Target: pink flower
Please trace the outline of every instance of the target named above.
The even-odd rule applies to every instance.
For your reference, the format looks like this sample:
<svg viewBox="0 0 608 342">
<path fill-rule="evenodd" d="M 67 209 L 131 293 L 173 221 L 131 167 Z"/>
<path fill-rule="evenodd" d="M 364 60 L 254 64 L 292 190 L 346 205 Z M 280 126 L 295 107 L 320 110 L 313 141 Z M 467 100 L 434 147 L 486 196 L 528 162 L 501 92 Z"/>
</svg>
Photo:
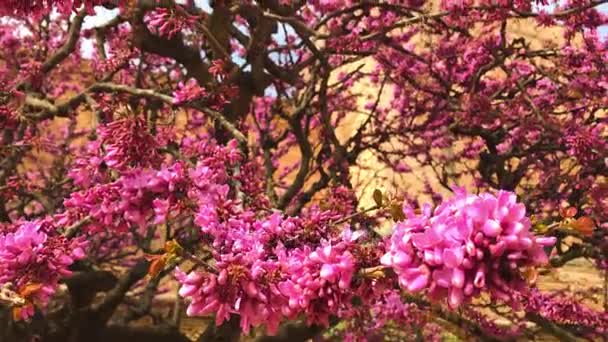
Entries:
<svg viewBox="0 0 608 342">
<path fill-rule="evenodd" d="M 175 9 L 165 8 L 158 8 L 151 12 L 145 19 L 146 24 L 154 30 L 161 36 L 170 39 L 179 33 L 196 25 L 198 17 L 187 13 L 184 8 L 178 5 L 177 4 Z"/>
<path fill-rule="evenodd" d="M 603 125 L 599 125 L 592 128 L 581 126 L 573 126 L 569 130 L 564 138 L 564 142 L 568 149 L 568 154 L 580 160 L 581 163 L 587 164 L 592 162 L 607 154 L 608 152 L 608 144 L 606 141 L 605 130 Z"/>
<path fill-rule="evenodd" d="M 159 164 L 160 158 L 156 149 L 158 145 L 156 139 L 148 132 L 146 121 L 139 117 L 135 118 L 127 118 L 115 121 L 99 128 L 99 135 L 103 143 L 106 152 L 103 158 L 107 166 L 117 169 L 138 165 L 146 166 Z"/>
<path fill-rule="evenodd" d="M 0 234 L 0 283 L 12 283 L 16 289 L 22 288 L 27 285 L 42 285 L 31 295 L 39 305 L 46 305 L 57 287 L 61 278 L 71 275 L 71 271 L 67 268 L 76 260 L 85 258 L 84 250 L 87 245 L 87 241 L 79 238 L 70 240 L 58 234 L 56 229 L 50 221 L 35 221 L 33 222 L 23 222 L 13 227 L 11 232 Z M 33 308 L 21 311 L 22 318 L 27 318 L 33 314 Z"/>
<path fill-rule="evenodd" d="M 289 275 L 286 280 L 279 284 L 280 292 L 289 299 L 289 305 L 284 310 L 291 313 L 298 312 L 304 313 L 309 324 L 317 323 L 327 325 L 330 313 L 334 312 L 349 300 L 351 293 L 349 293 L 350 284 L 355 271 L 355 260 L 352 254 L 344 248 L 348 246 L 344 243 L 339 243 L 335 245 L 327 244 L 312 251 L 307 248 L 292 251 L 281 260 L 284 264 Z"/>
<path fill-rule="evenodd" d="M 476 296 L 482 291 L 489 291 L 492 295 L 502 296 L 510 290 L 523 286 L 523 280 L 519 272 L 519 267 L 540 265 L 547 262 L 547 257 L 542 247 L 554 244 L 554 238 L 541 238 L 533 236 L 530 230 L 530 222 L 525 216 L 525 207 L 516 201 L 515 193 L 501 191 L 495 196 L 490 194 L 470 195 L 458 188 L 454 197 L 444 202 L 432 214 L 427 206 L 420 215 L 415 215 L 411 209 L 405 207 L 406 220 L 396 224 L 390 241 L 389 250 L 381 259 L 382 263 L 393 268 L 398 276 L 400 286 L 412 292 L 427 290 L 432 298 L 441 299 L 446 298 L 450 307 L 455 308 Z"/>
<path fill-rule="evenodd" d="M 174 98 L 173 103 L 177 105 L 195 101 L 200 100 L 205 98 L 209 95 L 206 90 L 198 85 L 198 82 L 194 79 L 190 79 L 185 83 L 179 82 L 177 89 L 173 93 Z"/>
</svg>

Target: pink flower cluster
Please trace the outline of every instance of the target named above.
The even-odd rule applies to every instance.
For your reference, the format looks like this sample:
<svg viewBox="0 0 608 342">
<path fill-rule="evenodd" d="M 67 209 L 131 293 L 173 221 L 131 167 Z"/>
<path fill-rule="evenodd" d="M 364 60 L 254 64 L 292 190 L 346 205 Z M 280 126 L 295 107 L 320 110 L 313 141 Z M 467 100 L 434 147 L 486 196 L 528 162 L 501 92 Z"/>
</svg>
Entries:
<svg viewBox="0 0 608 342">
<path fill-rule="evenodd" d="M 601 124 L 594 127 L 575 126 L 568 130 L 564 138 L 564 143 L 568 149 L 567 151 L 569 155 L 574 157 L 583 163 L 588 164 L 604 156 L 608 155 L 608 144 L 606 141 L 606 130 L 604 125 Z"/>
<path fill-rule="evenodd" d="M 335 314 L 348 303 L 352 295 L 351 282 L 357 268 L 357 263 L 352 251 L 355 247 L 354 241 L 361 235 L 347 230 L 341 233 L 331 227 L 331 221 L 339 216 L 332 210 L 321 211 L 317 206 L 304 211 L 301 217 L 285 217 L 277 212 L 264 215 L 243 207 L 239 200 L 229 199 L 228 172 L 239 157 L 230 151 L 236 150 L 236 144 L 231 144 L 227 147 L 218 147 L 211 143 L 199 143 L 189 146 L 188 150 L 198 151 L 201 157 L 189 173 L 192 184 L 187 196 L 197 205 L 194 220 L 212 247 L 209 260 L 204 261 L 210 265 L 186 274 L 178 269 L 175 276 L 182 284 L 179 294 L 191 300 L 186 313 L 190 315 L 208 315 L 214 313 L 218 325 L 229 319 L 232 314 L 239 314 L 242 331 L 248 332 L 253 327 L 265 325 L 269 333 L 275 333 L 282 321 L 305 314 L 309 324 L 328 324 L 330 315 Z M 338 208 L 353 209 L 345 204 Z"/>
<path fill-rule="evenodd" d="M 145 22 L 156 31 L 157 31 L 160 36 L 170 39 L 180 32 L 193 26 L 197 23 L 198 17 L 189 14 L 177 4 L 176 9 L 166 8 L 159 8 L 153 11 L 145 18 Z"/>
<path fill-rule="evenodd" d="M 512 294 L 514 299 L 513 303 L 516 308 L 520 308 L 528 313 L 537 314 L 544 318 L 559 324 L 572 325 L 583 327 L 598 337 L 606 333 L 608 326 L 608 313 L 604 312 L 599 312 L 582 305 L 579 300 L 572 297 L 567 296 L 562 293 L 544 293 L 536 289 L 518 292 Z"/>
<path fill-rule="evenodd" d="M 382 258 L 382 263 L 393 268 L 399 278 L 400 286 L 412 292 L 427 290 L 430 297 L 438 300 L 447 298 L 450 308 L 455 308 L 486 290 L 496 298 L 506 300 L 511 290 L 522 287 L 524 281 L 520 274 L 520 268 L 539 265 L 548 261 L 543 247 L 554 244 L 554 238 L 535 237 L 530 230 L 530 220 L 525 216 L 526 210 L 523 204 L 517 202 L 515 193 L 500 191 L 496 196 L 486 193 L 478 195 L 467 194 L 464 190 L 457 189 L 454 197 L 444 202 L 432 212 L 430 206 L 425 206 L 420 216 L 415 214 L 412 208 L 404 206 L 405 220 L 396 224 L 390 240 L 389 250 Z"/>
<path fill-rule="evenodd" d="M 27 286 L 35 286 L 36 290 L 26 299 L 37 304 L 43 308 L 48 302 L 50 297 L 55 291 L 60 279 L 71 274 L 68 268 L 75 261 L 85 258 L 86 240 L 80 238 L 71 240 L 57 234 L 56 227 L 47 220 L 42 221 L 22 222 L 0 234 L 0 283 L 11 283 L 17 291 Z M 19 312 L 24 320 L 33 314 L 34 307 L 28 306 Z"/>
<path fill-rule="evenodd" d="M 75 9 L 77 9 L 81 6 L 84 5 L 88 13 L 93 14 L 94 12 L 94 6 L 102 4 L 105 0 L 3 0 L 0 4 L 0 15 L 32 15 L 37 16 L 43 13 L 48 13 L 55 6 L 63 13 L 69 13 Z M 122 3 L 125 1 L 119 1 Z"/>
<path fill-rule="evenodd" d="M 12 89 L 4 82 L 0 82 L 0 129 L 15 129 L 19 123 L 18 113 L 16 109 L 18 103 L 21 102 L 24 97 L 23 93 Z"/>
<path fill-rule="evenodd" d="M 313 250 L 307 247 L 295 250 L 288 254 L 280 256 L 279 260 L 283 262 L 283 270 L 288 277 L 278 285 L 281 292 L 288 300 L 288 307 L 283 310 L 293 313 L 303 313 L 309 324 L 318 323 L 328 326 L 330 314 L 337 312 L 351 297 L 351 283 L 355 270 L 356 260 L 348 250 L 350 241 L 348 238 L 335 244 L 325 243 Z"/>
<path fill-rule="evenodd" d="M 118 120 L 99 128 L 98 131 L 102 141 L 105 146 L 106 152 L 103 158 L 108 167 L 118 169 L 130 166 L 142 165 L 143 166 L 158 165 L 159 156 L 156 150 L 158 145 L 154 136 L 149 133 L 145 120 L 140 117 L 135 117 Z"/>
<path fill-rule="evenodd" d="M 179 82 L 177 89 L 173 93 L 174 98 L 173 103 L 177 105 L 191 102 L 195 101 L 200 100 L 208 96 L 207 91 L 202 87 L 198 83 L 195 79 L 191 79 L 186 82 Z"/>
<path fill-rule="evenodd" d="M 264 323 L 270 332 L 276 332 L 282 317 L 281 304 L 285 302 L 278 289 L 275 281 L 279 279 L 280 270 L 275 262 L 264 261 L 264 251 L 258 246 L 248 246 L 240 246 L 240 253 L 228 252 L 215 255 L 217 272 L 206 272 L 194 271 L 186 275 L 178 269 L 175 276 L 183 284 L 179 292 L 181 296 L 192 299 L 186 313 L 191 316 L 215 314 L 216 324 L 219 325 L 230 318 L 230 314 L 239 314 L 241 328 L 247 333 L 251 326 L 258 326 Z"/>
<path fill-rule="evenodd" d="M 463 310 L 464 315 L 470 320 L 476 323 L 483 332 L 490 336 L 499 338 L 501 340 L 513 340 L 521 337 L 525 330 L 525 324 L 522 322 L 515 322 L 507 327 L 498 325 L 493 319 L 477 311 L 470 307 L 468 307 Z"/>
<path fill-rule="evenodd" d="M 101 154 L 101 141 L 91 141 L 83 147 L 84 151 L 80 158 L 76 158 L 68 172 L 69 177 L 73 180 L 74 184 L 86 189 L 95 184 L 103 183 L 108 180 L 108 176 L 106 172 L 107 166 L 104 161 L 104 158 Z"/>
<path fill-rule="evenodd" d="M 291 249 L 274 240 L 284 227 L 288 230 L 293 227 L 293 222 L 288 219 L 283 220 L 279 214 L 269 216 L 268 221 L 257 221 L 247 229 L 234 222 L 233 230 L 223 235 L 221 246 L 216 238 L 214 257 L 216 261 L 214 271 L 196 271 L 186 274 L 178 269 L 175 276 L 182 284 L 180 295 L 191 299 L 187 312 L 190 315 L 208 315 L 214 313 L 218 325 L 229 319 L 231 314 L 239 314 L 241 327 L 245 333 L 252 327 L 265 325 L 269 333 L 274 334 L 282 321 L 295 318 L 301 314 L 305 315 L 308 324 L 319 324 L 328 325 L 330 315 L 338 312 L 344 305 L 348 305 L 352 295 L 351 282 L 356 270 L 356 260 L 348 250 L 353 241 L 349 232 L 334 241 L 326 241 L 320 246 L 314 249 L 308 246 Z"/>
<path fill-rule="evenodd" d="M 186 82 L 179 82 L 177 88 L 173 93 L 174 98 L 172 102 L 176 105 L 180 105 L 200 101 L 212 109 L 216 110 L 220 110 L 233 98 L 238 95 L 238 89 L 232 85 L 222 84 L 209 91 L 203 87 L 194 79 L 190 79 Z M 217 77 L 225 77 L 225 72 L 221 63 L 214 63 L 210 68 L 210 72 Z"/>
<path fill-rule="evenodd" d="M 143 228 L 150 219 L 159 224 L 165 221 L 172 207 L 178 206 L 180 202 L 179 193 L 184 187 L 187 180 L 184 165 L 179 162 L 167 167 L 163 167 L 159 170 L 145 170 L 139 169 L 128 172 L 112 183 L 100 184 L 89 189 L 73 193 L 70 198 L 65 200 L 64 204 L 69 213 L 73 214 L 78 213 L 82 216 L 90 215 L 94 219 L 93 223 L 87 226 L 89 230 L 104 230 L 104 227 L 111 227 L 116 230 L 126 231 L 132 223 Z"/>
</svg>

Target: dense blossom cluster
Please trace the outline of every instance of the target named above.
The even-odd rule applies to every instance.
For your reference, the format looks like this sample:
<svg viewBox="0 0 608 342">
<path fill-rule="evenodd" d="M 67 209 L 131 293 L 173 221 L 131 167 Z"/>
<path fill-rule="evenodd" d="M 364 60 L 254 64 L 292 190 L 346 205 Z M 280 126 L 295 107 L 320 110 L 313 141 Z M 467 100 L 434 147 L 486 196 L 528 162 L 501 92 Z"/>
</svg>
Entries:
<svg viewBox="0 0 608 342">
<path fill-rule="evenodd" d="M 156 31 L 157 31 L 160 36 L 164 36 L 170 39 L 177 34 L 181 32 L 185 29 L 190 28 L 196 24 L 198 19 L 196 16 L 190 15 L 186 12 L 177 4 L 176 9 L 160 8 L 151 13 L 145 22 Z"/>
<path fill-rule="evenodd" d="M 289 299 L 289 311 L 305 314 L 308 324 L 317 323 L 329 325 L 329 316 L 340 309 L 340 307 L 347 303 L 351 295 L 350 286 L 354 274 L 356 261 L 352 255 L 347 249 L 349 243 L 354 242 L 347 239 L 336 244 L 325 243 L 313 250 L 306 247 L 292 251 L 287 255 L 280 256 L 279 259 L 284 266 L 284 272 L 288 274 L 287 279 L 279 284 L 280 292 Z M 347 229 L 346 234 L 350 233 Z"/>
<path fill-rule="evenodd" d="M 302 248 L 289 248 L 281 243 L 273 243 L 270 237 L 279 238 L 283 229 L 279 226 L 256 221 L 253 225 L 255 230 L 238 234 L 229 234 L 223 239 L 239 237 L 239 240 L 227 240 L 224 244 L 232 247 L 232 251 L 215 252 L 217 273 L 194 271 L 186 276 L 178 270 L 178 278 L 183 284 L 179 294 L 192 300 L 187 312 L 192 315 L 205 315 L 216 311 L 216 321 L 219 325 L 233 314 L 239 314 L 241 318 L 241 327 L 248 332 L 251 326 L 265 325 L 270 333 L 275 333 L 283 320 L 295 318 L 304 313 L 309 324 L 329 325 L 330 315 L 335 314 L 348 303 L 352 295 L 351 281 L 355 271 L 355 258 L 347 251 L 353 242 L 345 238 L 325 242 L 314 250 L 306 246 Z M 289 228 L 294 224 L 288 220 L 282 223 L 279 216 L 273 216 L 273 220 Z"/>
<path fill-rule="evenodd" d="M 200 100 L 206 97 L 207 93 L 204 88 L 200 87 L 195 79 L 191 79 L 184 83 L 180 82 L 178 85 L 178 89 L 173 93 L 174 99 L 174 104 L 182 104 L 195 101 Z"/>
<path fill-rule="evenodd" d="M 400 340 L 423 331 L 426 341 L 440 341 L 440 335 L 436 332 L 432 322 L 428 320 L 424 313 L 424 309 L 413 303 L 405 301 L 399 290 L 393 288 L 390 283 L 384 280 L 377 280 L 366 284 L 366 287 L 358 288 L 354 300 L 356 304 L 348 308 L 342 315 L 345 320 L 345 330 L 341 337 L 346 341 L 359 342 L 389 338 Z M 391 327 L 395 328 L 392 333 L 387 333 L 385 329 Z"/>
<path fill-rule="evenodd" d="M 118 169 L 131 164 L 146 166 L 152 165 L 158 161 L 159 159 L 156 149 L 157 145 L 157 140 L 149 132 L 146 122 L 141 118 L 125 118 L 108 124 L 98 130 L 101 140 L 104 144 L 105 148 L 104 161 L 107 166 Z"/>
<path fill-rule="evenodd" d="M 564 139 L 570 155 L 576 157 L 583 163 L 588 164 L 606 155 L 608 148 L 607 140 L 605 135 L 608 134 L 605 125 L 601 124 L 590 129 L 587 127 L 575 126 Z"/>
<path fill-rule="evenodd" d="M 142 170 L 127 172 L 116 181 L 104 184 L 100 184 L 80 192 L 73 193 L 70 198 L 66 199 L 64 204 L 68 211 L 64 216 L 92 217 L 96 220 L 87 228 L 96 231 L 103 231 L 104 227 L 111 226 L 117 230 L 126 231 L 134 224 L 142 229 L 146 228 L 147 222 L 151 220 L 157 224 L 166 221 L 173 206 L 180 206 L 184 185 L 187 181 L 184 165 L 179 162 L 167 167 L 163 167 L 159 170 Z"/>
<path fill-rule="evenodd" d="M 40 220 L 39 221 L 21 222 L 12 227 L 3 228 L 0 234 L 0 283 L 10 283 L 19 294 L 27 291 L 27 298 L 28 302 L 19 313 L 19 318 L 27 318 L 34 314 L 34 303 L 43 310 L 51 296 L 55 291 L 61 278 L 71 275 L 68 268 L 72 263 L 85 257 L 86 240 L 80 238 L 76 239 L 67 239 L 61 235 L 50 220 Z"/>
<path fill-rule="evenodd" d="M 13 129 L 17 126 L 18 120 L 17 113 L 15 109 L 15 105 L 12 100 L 17 97 L 18 98 L 21 94 L 11 89 L 5 89 L 9 87 L 4 86 L 0 86 L 0 129 Z"/>
<path fill-rule="evenodd" d="M 70 0 L 66 1 L 60 0 L 8 0 L 1 3 L 0 6 L 0 15 L 4 15 L 8 14 L 15 15 L 40 15 L 44 13 L 48 13 L 55 5 L 61 12 L 68 13 L 83 6 L 84 6 L 89 13 L 94 13 L 94 6 L 104 3 L 107 0 Z M 116 1 L 117 4 L 120 1 Z"/>
<path fill-rule="evenodd" d="M 520 272 L 521 268 L 538 266 L 547 262 L 547 256 L 542 247 L 554 245 L 555 239 L 535 237 L 530 230 L 530 221 L 525 216 L 525 208 L 523 204 L 517 203 L 515 194 L 502 191 L 495 196 L 490 194 L 470 195 L 458 188 L 455 196 L 432 211 L 430 206 L 426 206 L 420 215 L 416 215 L 413 209 L 405 207 L 406 220 L 395 225 L 391 239 L 389 251 L 382 259 L 383 264 L 392 267 L 399 277 L 399 283 L 404 289 L 415 292 L 426 290 L 431 298 L 440 299 L 446 298 L 450 307 L 456 308 L 485 290 L 498 299 L 506 300 L 511 289 L 522 289 L 525 284 Z"/>
<path fill-rule="evenodd" d="M 588 336 L 600 336 L 605 333 L 608 326 L 608 313 L 597 311 L 582 304 L 581 301 L 570 296 L 560 293 L 548 293 L 542 292 L 537 289 L 532 290 L 515 293 L 513 295 L 515 307 L 521 309 L 529 314 L 539 315 L 543 317 L 559 324 L 577 326 L 583 329 Z"/>
<path fill-rule="evenodd" d="M 177 278 L 182 284 L 179 294 L 191 300 L 187 312 L 191 315 L 207 315 L 214 312 L 218 325 L 229 319 L 232 314 L 239 314 L 242 329 L 247 332 L 252 327 L 263 325 L 272 333 L 276 332 L 280 322 L 305 314 L 310 325 L 314 323 L 328 325 L 330 315 L 339 311 L 348 301 L 351 295 L 351 281 L 355 273 L 356 261 L 349 249 L 353 248 L 359 233 L 352 233 L 347 229 L 341 234 L 329 224 L 341 213 L 332 210 L 324 211 L 313 207 L 301 217 L 284 217 L 278 212 L 267 215 L 264 219 L 257 219 L 252 211 L 243 211 L 238 201 L 229 200 L 226 167 L 238 160 L 236 153 L 230 158 L 230 149 L 210 151 L 209 146 L 199 145 L 199 151 L 205 150 L 209 157 L 199 161 L 190 174 L 194 187 L 188 192 L 198 205 L 195 215 L 195 223 L 201 228 L 201 232 L 209 235 L 213 249 L 211 256 L 214 260 L 212 270 L 206 269 L 197 270 L 186 274 L 178 269 Z"/>
<path fill-rule="evenodd" d="M 199 84 L 196 79 L 190 79 L 187 81 L 178 83 L 177 88 L 173 93 L 173 103 L 177 105 L 184 104 L 190 104 L 194 102 L 203 103 L 213 110 L 222 110 L 224 106 L 230 102 L 230 99 L 235 97 L 239 90 L 231 85 L 215 87 L 210 91 L 200 85 Z M 222 67 L 220 62 L 212 67 L 214 75 L 217 77 L 225 77 L 225 72 Z"/>
</svg>

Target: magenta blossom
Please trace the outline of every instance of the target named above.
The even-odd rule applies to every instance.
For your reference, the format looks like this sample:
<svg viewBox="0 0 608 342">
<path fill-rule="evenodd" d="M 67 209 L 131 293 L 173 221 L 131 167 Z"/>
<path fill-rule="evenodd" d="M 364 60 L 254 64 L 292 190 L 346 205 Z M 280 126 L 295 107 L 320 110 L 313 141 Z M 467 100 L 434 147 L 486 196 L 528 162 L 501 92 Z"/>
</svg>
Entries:
<svg viewBox="0 0 608 342">
<path fill-rule="evenodd" d="M 182 31 L 192 27 L 196 24 L 198 18 L 197 16 L 189 15 L 181 6 L 177 5 L 175 9 L 163 8 L 159 8 L 152 12 L 146 19 L 146 23 L 161 36 L 166 37 L 170 39 Z"/>
<path fill-rule="evenodd" d="M 450 307 L 454 308 L 485 291 L 500 299 L 507 299 L 510 289 L 523 287 L 523 279 L 520 274 L 521 267 L 542 265 L 548 260 L 543 247 L 552 245 L 556 239 L 536 237 L 530 232 L 530 220 L 525 216 L 526 210 L 523 204 L 517 203 L 515 194 L 501 190 L 496 196 L 489 194 L 471 195 L 457 188 L 455 197 L 448 200 L 431 212 L 430 206 L 424 207 L 422 214 L 418 215 L 409 207 L 404 208 L 407 219 L 396 224 L 390 242 L 389 252 L 382 257 L 382 263 L 393 268 L 399 278 L 399 285 L 409 291 L 416 292 L 424 290 L 428 291 L 431 298 L 440 299 L 446 298 Z"/>
<path fill-rule="evenodd" d="M 279 287 L 282 293 L 289 299 L 288 306 L 284 310 L 290 313 L 304 312 L 309 324 L 317 323 L 325 325 L 329 325 L 329 317 L 332 312 L 336 312 L 341 306 L 351 299 L 350 284 L 355 272 L 356 260 L 348 250 L 348 241 L 335 244 L 325 244 L 314 250 L 307 248 L 292 251 L 289 255 L 284 255 L 279 258 L 285 266 L 284 271 L 289 274 L 286 280 L 280 283 Z"/>
<path fill-rule="evenodd" d="M 85 257 L 86 240 L 80 238 L 70 240 L 58 234 L 55 227 L 47 221 L 36 221 L 32 222 L 24 222 L 14 227 L 14 231 L 0 234 L 0 283 L 11 283 L 17 291 L 28 285 L 37 287 L 33 294 L 29 294 L 28 300 L 32 301 L 42 308 L 47 304 L 51 296 L 55 291 L 61 278 L 70 276 L 71 272 L 68 268 L 72 263 Z M 33 308 L 29 306 L 20 311 L 22 320 L 33 314 Z"/>
<path fill-rule="evenodd" d="M 173 103 L 177 105 L 178 104 L 182 104 L 199 100 L 206 98 L 208 94 L 205 88 L 201 87 L 195 79 L 191 79 L 186 82 L 180 82 L 178 85 L 178 89 L 173 92 L 174 98 Z"/>
</svg>

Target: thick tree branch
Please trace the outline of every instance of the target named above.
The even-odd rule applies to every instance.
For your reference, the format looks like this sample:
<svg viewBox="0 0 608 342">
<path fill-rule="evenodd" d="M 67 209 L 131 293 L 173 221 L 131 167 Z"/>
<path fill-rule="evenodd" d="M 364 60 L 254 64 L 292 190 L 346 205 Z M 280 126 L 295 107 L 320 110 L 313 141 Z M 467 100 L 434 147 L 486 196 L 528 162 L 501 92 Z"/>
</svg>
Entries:
<svg viewBox="0 0 608 342">
<path fill-rule="evenodd" d="M 72 301 L 72 305 L 75 310 L 89 305 L 94 298 L 95 294 L 101 291 L 107 291 L 111 289 L 115 286 L 117 279 L 111 272 L 105 271 L 96 271 L 75 273 L 70 277 L 64 280 L 69 290 Z"/>
<path fill-rule="evenodd" d="M 324 328 L 320 326 L 309 326 L 302 323 L 288 323 L 282 326 L 276 336 L 263 336 L 255 339 L 255 342 L 305 342 L 310 340 L 314 338 L 323 332 Z"/>
<path fill-rule="evenodd" d="M 122 301 L 125 295 L 134 284 L 145 277 L 148 271 L 149 263 L 143 258 L 124 275 L 119 280 L 115 287 L 110 291 L 106 295 L 101 302 L 97 303 L 91 307 L 91 313 L 98 323 L 105 322 L 109 319 L 117 307 Z"/>
<path fill-rule="evenodd" d="M 592 247 L 578 244 L 577 244 L 570 247 L 565 253 L 550 259 L 550 263 L 552 267 L 560 267 L 564 265 L 570 261 L 583 257 L 588 258 L 594 258 L 595 254 Z"/>
<path fill-rule="evenodd" d="M 538 325 L 541 328 L 554 336 L 560 340 L 558 341 L 573 342 L 582 342 L 587 340 L 580 338 L 573 335 L 564 329 L 549 321 L 537 314 L 531 313 L 526 314 L 526 318 Z"/>
<path fill-rule="evenodd" d="M 73 108 L 77 106 L 86 99 L 86 92 L 119 92 L 159 100 L 171 106 L 175 106 L 173 97 L 155 91 L 150 89 L 141 89 L 119 84 L 101 82 L 92 85 L 84 92 L 59 105 L 54 105 L 48 101 L 29 96 L 26 97 L 26 104 L 39 109 L 45 110 L 47 113 L 35 119 L 46 118 L 54 116 L 63 116 L 67 113 L 69 108 Z M 221 124 L 242 146 L 246 146 L 247 142 L 246 136 L 236 128 L 236 126 L 226 119 L 223 114 L 211 109 L 196 103 L 188 103 L 181 106 L 202 111 Z"/>
<path fill-rule="evenodd" d="M 141 47 L 145 51 L 173 59 L 184 66 L 188 70 L 188 75 L 196 79 L 200 85 L 209 85 L 213 80 L 212 76 L 209 71 L 209 65 L 201 60 L 200 51 L 184 45 L 180 34 L 170 39 L 165 39 L 151 33 L 143 22 L 143 17 L 146 11 L 138 10 L 135 13 L 131 22 L 134 30 L 134 34 L 133 38 L 137 46 Z"/>
<path fill-rule="evenodd" d="M 304 132 L 299 121 L 294 120 L 290 120 L 290 123 L 301 153 L 301 157 L 299 169 L 292 183 L 284 194 L 280 198 L 278 202 L 278 208 L 283 209 L 288 206 L 295 195 L 301 190 L 309 171 L 310 166 L 309 163 L 313 156 L 313 152 L 307 137 Z"/>
<path fill-rule="evenodd" d="M 70 28 L 68 32 L 68 38 L 62 47 L 58 50 L 48 59 L 44 62 L 41 68 L 42 72 L 45 73 L 49 72 L 50 70 L 60 63 L 71 54 L 74 50 L 79 37 L 83 22 L 86 15 L 87 14 L 86 9 L 82 8 L 74 18 L 71 24 Z"/>
</svg>

